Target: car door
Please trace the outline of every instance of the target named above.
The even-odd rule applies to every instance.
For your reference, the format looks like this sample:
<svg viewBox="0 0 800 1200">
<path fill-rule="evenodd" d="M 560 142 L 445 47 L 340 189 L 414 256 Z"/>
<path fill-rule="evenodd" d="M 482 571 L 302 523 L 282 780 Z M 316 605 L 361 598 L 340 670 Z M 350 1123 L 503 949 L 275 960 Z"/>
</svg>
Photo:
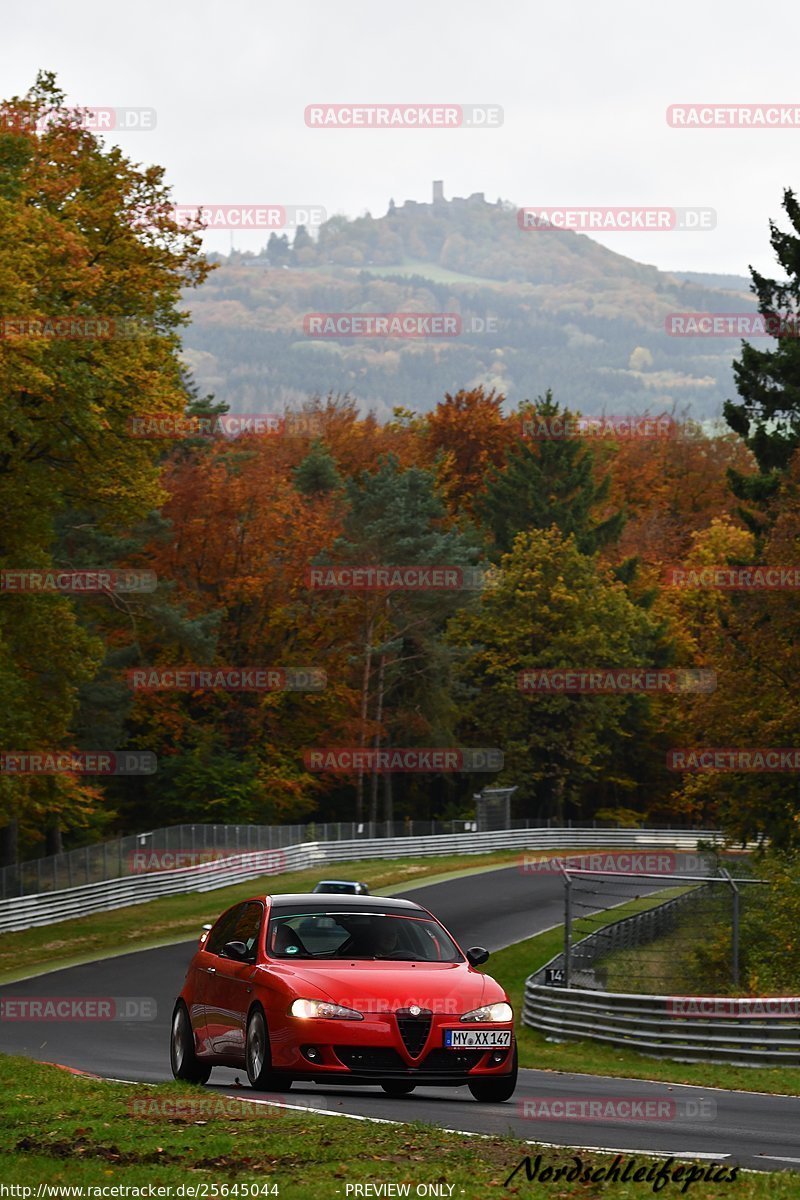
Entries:
<svg viewBox="0 0 800 1200">
<path fill-rule="evenodd" d="M 264 906 L 259 902 L 248 902 L 234 909 L 232 918 L 224 927 L 221 938 L 212 946 L 213 962 L 206 973 L 206 1022 L 214 1053 L 219 1057 L 244 1059 L 246 1020 L 253 992 L 253 982 L 258 941 L 264 914 Z M 224 945 L 232 941 L 243 942 L 249 949 L 248 961 L 244 962 L 228 958 L 223 952 Z"/>
<path fill-rule="evenodd" d="M 217 984 L 217 973 L 220 960 L 220 951 L 225 944 L 233 939 L 231 935 L 245 905 L 239 904 L 223 913 L 214 925 L 195 960 L 196 976 L 196 994 L 198 1013 L 198 1022 L 202 1020 L 202 1033 L 198 1036 L 205 1053 L 213 1053 L 216 1040 L 224 1017 L 220 1011 L 223 999 Z"/>
</svg>

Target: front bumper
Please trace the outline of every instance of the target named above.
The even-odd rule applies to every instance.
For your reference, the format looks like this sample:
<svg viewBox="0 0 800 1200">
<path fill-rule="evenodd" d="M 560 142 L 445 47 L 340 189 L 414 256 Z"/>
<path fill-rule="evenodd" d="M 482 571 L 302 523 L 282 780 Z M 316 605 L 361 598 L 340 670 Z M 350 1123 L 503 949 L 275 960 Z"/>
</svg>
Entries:
<svg viewBox="0 0 800 1200">
<path fill-rule="evenodd" d="M 284 1016 L 282 1028 L 270 1021 L 270 1034 L 273 1068 L 299 1078 L 332 1083 L 361 1083 L 397 1080 L 437 1086 L 460 1086 L 477 1077 L 488 1078 L 507 1075 L 512 1071 L 514 1043 L 513 1024 L 471 1023 L 467 1026 L 445 1015 L 432 1015 L 428 1029 L 408 1027 L 412 1023 L 399 1021 L 396 1014 L 368 1015 L 363 1021 L 303 1020 Z M 449 1049 L 444 1046 L 444 1030 L 452 1028 L 511 1031 L 509 1047 L 482 1049 Z"/>
</svg>

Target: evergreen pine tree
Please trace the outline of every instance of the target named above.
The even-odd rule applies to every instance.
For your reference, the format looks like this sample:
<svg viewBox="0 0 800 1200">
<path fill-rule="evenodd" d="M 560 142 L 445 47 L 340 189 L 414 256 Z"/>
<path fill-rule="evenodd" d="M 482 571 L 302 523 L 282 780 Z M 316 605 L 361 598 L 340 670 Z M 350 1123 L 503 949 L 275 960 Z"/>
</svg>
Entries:
<svg viewBox="0 0 800 1200">
<path fill-rule="evenodd" d="M 475 502 L 476 513 L 492 533 L 498 553 L 510 553 L 517 533 L 537 529 L 548 529 L 555 524 L 565 538 L 572 534 L 581 553 L 590 554 L 618 538 L 624 524 L 624 513 L 617 512 L 600 520 L 596 511 L 607 498 L 610 480 L 607 476 L 598 482 L 595 476 L 595 457 L 592 448 L 581 438 L 541 438 L 522 441 L 508 452 L 504 466 L 491 475 L 484 491 Z M 523 413 L 534 427 L 573 419 L 568 410 L 562 412 L 549 391 Z"/>
<path fill-rule="evenodd" d="M 733 364 L 739 401 L 726 400 L 723 413 L 729 426 L 742 437 L 756 459 L 759 473 L 748 476 L 731 469 L 729 477 L 734 494 L 749 505 L 766 506 L 775 494 L 793 453 L 800 445 L 800 340 L 797 336 L 797 322 L 800 317 L 800 206 L 794 193 L 786 188 L 782 205 L 791 225 L 791 232 L 784 233 L 770 220 L 770 240 L 778 264 L 787 277 L 784 281 L 767 278 L 751 267 L 751 288 L 758 301 L 758 311 L 766 319 L 787 327 L 786 335 L 778 337 L 775 347 L 760 349 L 744 341 L 740 359 Z M 744 508 L 740 513 L 754 532 L 762 530 L 768 518 Z"/>
<path fill-rule="evenodd" d="M 314 439 L 307 455 L 293 471 L 295 487 L 302 494 L 309 497 L 323 495 L 336 490 L 342 486 L 342 480 L 333 457 L 327 448 L 319 439 Z"/>
</svg>

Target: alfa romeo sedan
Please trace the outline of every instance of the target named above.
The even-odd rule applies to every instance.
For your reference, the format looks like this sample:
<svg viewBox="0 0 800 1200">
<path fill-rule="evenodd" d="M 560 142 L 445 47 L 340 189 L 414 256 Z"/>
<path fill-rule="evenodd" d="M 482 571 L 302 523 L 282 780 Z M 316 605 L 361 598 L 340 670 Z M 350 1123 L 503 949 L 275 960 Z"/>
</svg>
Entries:
<svg viewBox="0 0 800 1200">
<path fill-rule="evenodd" d="M 408 1095 L 418 1085 L 452 1087 L 467 1085 L 476 1101 L 501 1103 L 512 1096 L 518 1079 L 512 1008 L 498 982 L 476 969 L 488 959 L 488 951 L 477 946 L 465 952 L 427 909 L 407 900 L 352 895 L 286 894 L 254 898 L 229 909 L 203 934 L 173 1012 L 170 1047 L 173 1076 L 189 1082 L 206 1083 L 214 1066 L 245 1068 L 251 1085 L 258 1090 L 285 1091 L 294 1080 L 328 1084 L 375 1084 L 392 1096 Z"/>
</svg>

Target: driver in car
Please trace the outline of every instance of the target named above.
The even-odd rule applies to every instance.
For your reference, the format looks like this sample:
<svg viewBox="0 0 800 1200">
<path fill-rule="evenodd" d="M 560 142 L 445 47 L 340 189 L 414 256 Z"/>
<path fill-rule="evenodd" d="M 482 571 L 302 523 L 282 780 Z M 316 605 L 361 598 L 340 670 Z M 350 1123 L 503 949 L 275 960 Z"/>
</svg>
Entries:
<svg viewBox="0 0 800 1200">
<path fill-rule="evenodd" d="M 373 944 L 373 952 L 376 957 L 385 956 L 390 954 L 399 948 L 397 922 L 389 917 L 377 922 L 377 927 L 374 933 Z"/>
<path fill-rule="evenodd" d="M 377 921 L 371 921 L 366 926 L 360 923 L 355 928 L 346 921 L 341 922 L 351 932 L 347 942 L 339 948 L 338 955 L 343 956 L 351 955 L 364 958 L 388 956 L 398 949 L 399 943 L 397 923 L 390 918 L 384 918 Z"/>
</svg>

